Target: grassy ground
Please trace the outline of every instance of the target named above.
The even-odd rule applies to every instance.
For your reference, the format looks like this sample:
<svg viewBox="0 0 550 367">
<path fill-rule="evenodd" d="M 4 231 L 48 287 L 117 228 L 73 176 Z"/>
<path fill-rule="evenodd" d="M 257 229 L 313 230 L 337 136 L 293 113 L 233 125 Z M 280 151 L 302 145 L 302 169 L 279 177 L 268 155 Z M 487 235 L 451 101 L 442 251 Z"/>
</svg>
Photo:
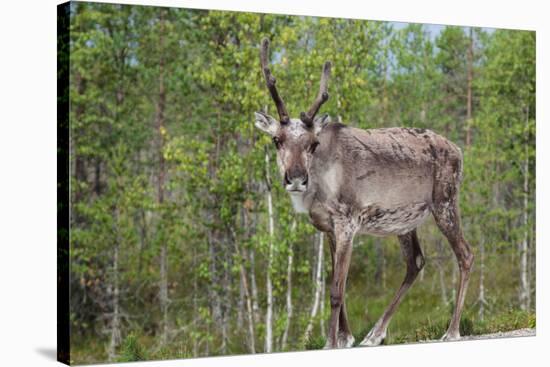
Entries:
<svg viewBox="0 0 550 367">
<path fill-rule="evenodd" d="M 510 311 L 494 316 L 483 321 L 477 320 L 475 323 L 469 315 L 464 315 L 461 322 L 461 335 L 481 335 L 514 330 L 525 328 L 536 328 L 536 317 L 534 313 L 515 310 Z M 445 332 L 449 321 L 427 319 L 425 322 L 410 330 L 401 330 L 390 327 L 388 330 L 388 335 L 383 344 L 388 345 L 410 343 L 428 340 L 438 340 Z M 307 350 L 323 349 L 326 339 L 323 337 L 317 337 L 311 339 L 306 345 Z M 358 345 L 371 328 L 366 328 L 354 334 L 355 340 L 355 345 Z"/>
<path fill-rule="evenodd" d="M 121 362 L 172 359 L 193 358 L 193 353 L 188 348 L 184 340 L 180 342 L 170 344 L 163 348 L 158 348 L 156 338 L 149 336 L 130 333 L 124 340 L 120 348 L 116 361 Z M 534 313 L 511 309 L 498 314 L 486 317 L 483 321 L 479 320 L 476 314 L 466 311 L 461 321 L 461 335 L 480 335 L 536 327 L 536 317 Z M 426 317 L 425 320 L 413 326 L 411 322 L 406 322 L 406 314 L 400 317 L 396 316 L 395 323 L 390 324 L 387 337 L 383 344 L 388 345 L 409 343 L 427 340 L 437 340 L 445 333 L 449 319 L 438 314 L 434 317 Z M 75 348 L 72 349 L 72 358 L 74 363 L 87 364 L 106 360 L 105 344 L 89 339 L 86 343 L 75 343 Z M 289 350 L 308 350 L 323 349 L 326 339 L 315 332 L 313 337 L 307 342 L 293 345 Z M 352 325 L 357 346 L 370 329 L 375 321 L 369 321 L 361 328 L 357 325 Z M 236 350 L 229 354 L 242 354 L 247 352 L 241 350 Z M 411 327 L 403 327 L 408 324 Z M 445 311 L 445 316 L 449 315 Z"/>
<path fill-rule="evenodd" d="M 391 321 L 384 344 L 389 345 L 415 342 L 425 340 L 438 340 L 445 332 L 453 310 L 453 267 L 456 261 L 450 256 L 440 264 L 444 272 L 440 273 L 430 241 L 425 241 L 426 267 L 406 296 Z M 486 258 L 484 283 L 486 298 L 485 311 L 482 318 L 479 311 L 479 264 L 474 265 L 461 324 L 461 335 L 480 335 L 536 327 L 535 310 L 521 311 L 517 303 L 518 287 L 518 276 L 517 259 L 506 253 L 496 253 Z M 354 246 L 355 256 L 351 266 L 346 295 L 346 305 L 351 328 L 357 344 L 361 341 L 386 308 L 403 279 L 404 269 L 400 256 L 386 256 L 385 275 L 376 282 L 374 274 L 376 256 L 368 252 L 369 246 Z M 117 360 L 121 362 L 129 361 L 173 359 L 220 355 L 219 334 L 202 333 L 198 355 L 193 354 L 193 329 L 180 334 L 165 347 L 159 348 L 159 339 L 150 331 L 141 330 L 138 324 L 136 329 L 123 331 L 124 340 L 117 352 Z M 294 298 L 295 311 L 290 332 L 287 350 L 292 351 L 319 349 L 325 345 L 324 332 L 328 325 L 330 306 L 327 293 L 324 302 L 324 314 L 318 314 L 310 340 L 306 341 L 302 339 L 311 305 L 311 295 L 303 294 Z M 74 335 L 71 351 L 73 363 L 86 364 L 107 361 L 106 348 L 108 338 L 99 334 Z M 245 329 L 233 325 L 226 355 L 247 354 Z M 285 308 L 277 308 L 275 317 L 281 320 L 286 317 Z M 257 337 L 257 344 L 261 352 L 263 339 L 259 325 Z M 389 242 L 387 250 L 398 250 L 397 244 Z M 445 284 L 446 296 L 441 286 L 441 276 Z M 189 310 L 180 310 L 184 314 Z"/>
</svg>

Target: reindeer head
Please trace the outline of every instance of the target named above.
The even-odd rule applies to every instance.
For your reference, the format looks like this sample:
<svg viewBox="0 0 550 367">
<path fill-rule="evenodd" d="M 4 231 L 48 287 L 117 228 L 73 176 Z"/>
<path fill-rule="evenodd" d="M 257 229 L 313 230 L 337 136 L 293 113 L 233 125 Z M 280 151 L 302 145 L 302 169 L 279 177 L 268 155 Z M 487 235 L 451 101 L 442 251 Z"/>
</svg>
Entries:
<svg viewBox="0 0 550 367">
<path fill-rule="evenodd" d="M 324 63 L 321 79 L 319 92 L 315 100 L 307 112 L 301 112 L 299 119 L 290 118 L 283 101 L 276 88 L 276 80 L 269 69 L 268 64 L 269 40 L 264 38 L 261 45 L 260 60 L 267 87 L 275 103 L 279 116 L 279 120 L 262 112 L 255 112 L 256 119 L 255 124 L 258 128 L 272 136 L 277 152 L 277 162 L 286 190 L 292 193 L 298 193 L 303 192 L 307 189 L 309 172 L 312 157 L 319 143 L 317 136 L 330 119 L 327 115 L 315 117 L 323 103 L 327 101 L 329 96 L 327 91 L 331 65 L 328 61 Z"/>
</svg>

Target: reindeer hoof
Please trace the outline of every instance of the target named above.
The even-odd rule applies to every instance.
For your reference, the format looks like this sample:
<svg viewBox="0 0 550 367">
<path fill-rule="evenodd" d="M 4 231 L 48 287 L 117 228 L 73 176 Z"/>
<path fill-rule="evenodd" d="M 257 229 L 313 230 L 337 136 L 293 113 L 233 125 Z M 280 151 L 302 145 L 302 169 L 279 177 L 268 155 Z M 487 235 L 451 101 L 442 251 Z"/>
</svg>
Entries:
<svg viewBox="0 0 550 367">
<path fill-rule="evenodd" d="M 347 348 L 352 347 L 355 340 L 355 338 L 350 334 L 339 333 L 337 339 L 337 345 L 334 346 L 332 345 L 328 339 L 323 349 Z"/>
<path fill-rule="evenodd" d="M 350 334 L 339 334 L 338 337 L 338 348 L 347 348 L 352 347 L 355 340 L 355 338 Z"/>
<path fill-rule="evenodd" d="M 461 339 L 460 333 L 458 332 L 451 332 L 447 331 L 442 337 L 440 340 L 443 341 L 456 341 Z"/>
<path fill-rule="evenodd" d="M 381 333 L 375 331 L 374 327 L 367 335 L 360 344 L 360 346 L 364 346 L 368 347 L 373 346 L 377 346 L 381 344 L 384 340 L 386 336 L 386 332 L 385 330 Z"/>
</svg>

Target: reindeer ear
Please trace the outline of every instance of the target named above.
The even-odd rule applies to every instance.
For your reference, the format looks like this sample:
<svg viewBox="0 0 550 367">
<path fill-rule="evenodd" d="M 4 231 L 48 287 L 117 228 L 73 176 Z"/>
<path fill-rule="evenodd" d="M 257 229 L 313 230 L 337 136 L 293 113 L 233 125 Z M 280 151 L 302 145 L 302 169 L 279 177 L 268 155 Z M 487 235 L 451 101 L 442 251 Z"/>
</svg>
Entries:
<svg viewBox="0 0 550 367">
<path fill-rule="evenodd" d="M 313 123 L 314 127 L 314 132 L 317 136 L 327 124 L 331 122 L 331 117 L 327 114 L 325 114 L 321 116 L 316 118 L 315 119 Z"/>
<path fill-rule="evenodd" d="M 272 136 L 276 135 L 278 131 L 280 123 L 274 118 L 262 112 L 255 112 L 255 126 Z"/>
</svg>

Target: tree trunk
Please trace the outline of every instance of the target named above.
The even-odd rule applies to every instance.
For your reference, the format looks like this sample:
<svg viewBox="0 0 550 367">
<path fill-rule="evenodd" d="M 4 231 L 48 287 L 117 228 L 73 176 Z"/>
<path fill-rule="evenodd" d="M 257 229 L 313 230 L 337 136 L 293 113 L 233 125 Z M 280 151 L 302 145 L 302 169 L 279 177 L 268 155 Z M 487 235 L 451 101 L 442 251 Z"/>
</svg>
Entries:
<svg viewBox="0 0 550 367">
<path fill-rule="evenodd" d="M 267 295 L 266 314 L 265 320 L 266 324 L 265 345 L 265 352 L 268 353 L 273 352 L 273 291 L 271 273 L 273 258 L 274 219 L 270 174 L 270 161 L 268 152 L 266 148 L 265 156 L 266 182 L 267 187 L 266 192 L 266 196 L 268 212 L 268 231 L 269 235 L 268 250 L 268 261 L 266 275 L 266 291 Z"/>
<path fill-rule="evenodd" d="M 160 266 L 160 272 L 159 295 L 159 299 L 161 308 L 162 318 L 162 325 L 161 336 L 160 341 L 161 345 L 165 345 L 168 340 L 168 301 L 169 303 L 168 294 L 167 264 L 167 248 L 165 242 L 161 245 Z"/>
<path fill-rule="evenodd" d="M 245 295 L 246 305 L 247 310 L 248 332 L 249 337 L 248 338 L 249 351 L 253 354 L 255 353 L 255 336 L 254 327 L 253 312 L 252 308 L 251 299 L 248 288 L 246 273 L 242 264 L 241 265 L 241 278 L 243 282 L 243 287 Z"/>
<path fill-rule="evenodd" d="M 120 294 L 118 273 L 120 237 L 118 225 L 119 221 L 119 210 L 116 206 L 114 210 L 115 227 L 116 239 L 113 248 L 112 273 L 112 307 L 113 309 L 110 328 L 110 340 L 107 353 L 109 361 L 113 361 L 116 356 L 116 349 L 120 343 L 121 339 L 120 322 L 120 317 L 119 292 Z"/>
<path fill-rule="evenodd" d="M 325 311 L 326 291 L 326 284 L 325 275 L 326 273 L 324 269 L 324 261 L 321 265 L 321 282 L 320 305 L 320 310 L 319 312 L 321 316 L 319 319 L 319 324 L 321 332 L 321 337 L 326 337 L 326 324 L 324 318 Z"/>
<path fill-rule="evenodd" d="M 244 316 L 243 313 L 245 305 L 245 297 L 244 286 L 242 278 L 240 278 L 239 281 L 239 299 L 237 307 L 237 315 L 236 326 L 238 330 L 242 329 L 243 325 Z"/>
<path fill-rule="evenodd" d="M 382 102 L 382 117 L 381 126 L 385 126 L 388 122 L 388 97 L 387 88 L 388 90 L 387 84 L 388 64 L 387 55 L 386 51 L 384 52 L 383 73 L 384 73 L 383 78 Z"/>
<path fill-rule="evenodd" d="M 293 249 L 291 243 L 288 250 L 289 251 L 287 259 L 287 282 L 286 303 L 287 317 L 285 327 L 282 338 L 281 345 L 281 350 L 285 350 L 287 345 L 289 329 L 290 329 L 292 315 L 293 311 L 292 302 L 292 277 L 293 255 Z M 294 219 L 291 226 L 291 230 L 294 234 L 297 225 Z"/>
<path fill-rule="evenodd" d="M 445 280 L 445 265 L 444 267 L 445 252 L 441 240 L 437 240 L 436 243 L 437 259 L 434 263 L 438 269 L 440 287 L 443 304 L 447 305 L 449 302 Z M 454 282 L 453 285 L 454 287 Z"/>
<path fill-rule="evenodd" d="M 252 298 L 250 294 L 250 289 L 248 283 L 248 276 L 245 265 L 248 261 L 246 250 L 244 252 L 241 248 L 236 235 L 233 230 L 233 238 L 235 245 L 235 250 L 239 264 L 239 273 L 241 280 L 241 287 L 243 295 L 243 302 L 246 306 L 246 316 L 248 332 L 248 349 L 250 353 L 256 353 L 256 337 L 254 331 L 254 311 L 252 307 Z M 245 208 L 243 211 L 243 225 L 247 234 L 246 235 L 248 238 L 248 216 Z"/>
<path fill-rule="evenodd" d="M 249 250 L 245 249 L 242 251 L 247 254 L 249 267 L 250 268 L 249 277 L 251 292 L 252 310 L 253 312 L 254 324 L 260 324 L 260 316 L 258 302 L 258 291 L 255 273 L 255 247 L 251 246 Z M 258 213 L 256 212 L 253 216 L 249 218 L 248 213 L 249 215 L 248 208 L 245 217 L 247 221 L 247 238 L 250 238 L 252 232 L 249 230 L 257 228 L 258 218 Z M 248 223 L 250 218 L 250 224 Z"/>
<path fill-rule="evenodd" d="M 138 261 L 137 268 L 138 278 L 140 278 L 142 273 L 143 267 L 143 257 L 145 249 L 147 246 L 148 237 L 147 230 L 147 223 L 145 210 L 142 208 L 140 208 L 136 221 L 136 225 L 139 229 L 140 236 L 140 240 L 138 256 Z"/>
<path fill-rule="evenodd" d="M 250 267 L 251 269 L 250 273 L 250 277 L 252 293 L 252 305 L 253 311 L 254 321 L 257 325 L 260 321 L 260 312 L 258 302 L 258 289 L 255 274 L 255 252 L 254 248 L 251 248 L 249 254 Z"/>
<path fill-rule="evenodd" d="M 479 269 L 480 269 L 479 292 L 478 302 L 479 304 L 479 317 L 482 322 L 484 319 L 485 307 L 487 303 L 485 296 L 484 282 L 485 264 L 485 252 L 484 239 L 481 239 L 479 246 L 480 258 L 479 263 L 480 261 Z"/>
<path fill-rule="evenodd" d="M 198 291 L 198 284 L 197 280 L 198 276 L 197 272 L 193 272 L 192 294 L 193 310 L 193 324 L 198 325 L 199 316 Z M 197 335 L 193 335 L 193 357 L 199 357 L 199 346 L 198 339 Z M 193 246 L 192 263 L 193 269 L 197 269 L 197 250 L 195 246 Z"/>
<path fill-rule="evenodd" d="M 466 148 L 469 148 L 471 144 L 471 131 L 472 109 L 472 92 L 473 70 L 473 30 L 471 26 L 469 29 L 469 41 L 467 55 L 467 95 L 466 128 L 466 137 L 465 142 Z"/>
<path fill-rule="evenodd" d="M 525 157 L 523 167 L 523 212 L 522 214 L 523 238 L 520 245 L 520 306 L 522 310 L 529 310 L 531 301 L 530 283 L 528 275 L 529 242 L 529 235 L 528 220 L 529 214 L 528 210 L 529 192 L 529 154 L 527 140 L 528 142 L 528 127 L 529 111 L 527 107 L 526 111 L 525 130 L 526 139 L 524 143 L 525 149 Z"/>
<path fill-rule="evenodd" d="M 229 338 L 229 321 L 231 309 L 231 295 L 230 291 L 232 282 L 231 281 L 230 270 L 232 266 L 231 256 L 230 252 L 225 249 L 230 245 L 222 242 L 222 264 L 224 264 L 222 267 L 223 272 L 221 280 L 221 290 L 220 294 L 221 302 L 221 325 L 222 343 L 220 349 L 222 354 L 227 354 L 227 346 Z M 225 235 L 221 238 L 226 238 L 229 236 Z"/>
<path fill-rule="evenodd" d="M 535 243 L 536 245 L 535 238 L 536 235 L 535 230 L 535 226 L 531 224 L 529 231 L 529 245 L 528 270 L 528 277 L 530 284 L 536 284 L 536 248 Z M 532 286 L 531 289 L 531 297 L 535 298 L 536 287 Z"/>
<path fill-rule="evenodd" d="M 235 235 L 234 237 L 236 253 L 239 261 L 239 271 L 241 283 L 241 287 L 243 294 L 244 303 L 246 304 L 246 311 L 248 331 L 248 345 L 250 353 L 255 353 L 255 340 L 254 325 L 252 304 L 248 284 L 246 269 L 244 264 L 246 260 L 245 252 L 240 249 L 240 245 Z"/>
<path fill-rule="evenodd" d="M 212 316 L 214 323 L 218 324 L 220 322 L 222 313 L 221 308 L 221 304 L 220 297 L 218 289 L 220 282 L 218 271 L 218 264 L 217 255 L 218 249 L 215 242 L 216 240 L 213 235 L 212 231 L 208 231 L 207 237 L 208 239 L 209 265 L 210 280 L 209 295 L 208 297 Z M 213 216 L 209 215 L 210 219 Z"/>
<path fill-rule="evenodd" d="M 449 302 L 446 289 L 445 278 L 444 269 L 440 262 L 439 261 L 435 262 L 435 263 L 438 268 L 439 279 L 441 294 L 441 296 L 443 304 L 447 305 Z"/>
<path fill-rule="evenodd" d="M 318 236 L 317 259 L 315 288 L 314 297 L 309 319 L 307 325 L 304 335 L 303 340 L 308 341 L 313 329 L 313 323 L 316 316 L 319 308 L 322 278 L 323 250 L 323 233 L 319 231 Z"/>
<path fill-rule="evenodd" d="M 163 51 L 164 41 L 164 20 L 165 10 L 161 9 L 159 18 L 160 22 L 159 39 L 159 60 L 158 91 L 158 97 L 156 109 L 156 125 L 158 137 L 158 161 L 159 167 L 157 181 L 157 203 L 161 218 L 162 218 L 164 198 L 165 172 L 165 162 L 163 152 L 164 146 L 165 124 L 165 108 L 166 98 L 164 82 L 164 69 L 165 63 Z M 168 254 L 167 244 L 163 235 L 160 252 L 160 270 L 159 293 L 159 299 L 162 318 L 160 340 L 161 345 L 165 345 L 168 340 L 168 287 L 167 258 Z M 157 227 L 157 232 L 161 229 Z"/>
<path fill-rule="evenodd" d="M 87 183 L 88 179 L 86 165 L 84 160 L 78 152 L 77 146 L 79 145 L 78 138 L 79 134 L 69 133 L 70 142 L 71 156 L 74 157 L 71 177 L 75 177 L 76 181 L 79 182 Z M 85 194 L 81 188 L 81 185 L 75 185 L 71 191 L 72 195 L 70 202 L 71 208 L 71 215 L 70 217 L 73 222 L 78 222 L 79 220 L 77 215 L 78 211 L 74 210 L 75 203 L 81 202 Z M 77 72 L 75 77 L 77 93 L 79 97 L 83 96 L 86 90 L 86 80 Z M 85 103 L 76 104 L 75 115 L 75 120 L 78 122 L 82 121 L 83 116 L 86 114 Z"/>
</svg>

